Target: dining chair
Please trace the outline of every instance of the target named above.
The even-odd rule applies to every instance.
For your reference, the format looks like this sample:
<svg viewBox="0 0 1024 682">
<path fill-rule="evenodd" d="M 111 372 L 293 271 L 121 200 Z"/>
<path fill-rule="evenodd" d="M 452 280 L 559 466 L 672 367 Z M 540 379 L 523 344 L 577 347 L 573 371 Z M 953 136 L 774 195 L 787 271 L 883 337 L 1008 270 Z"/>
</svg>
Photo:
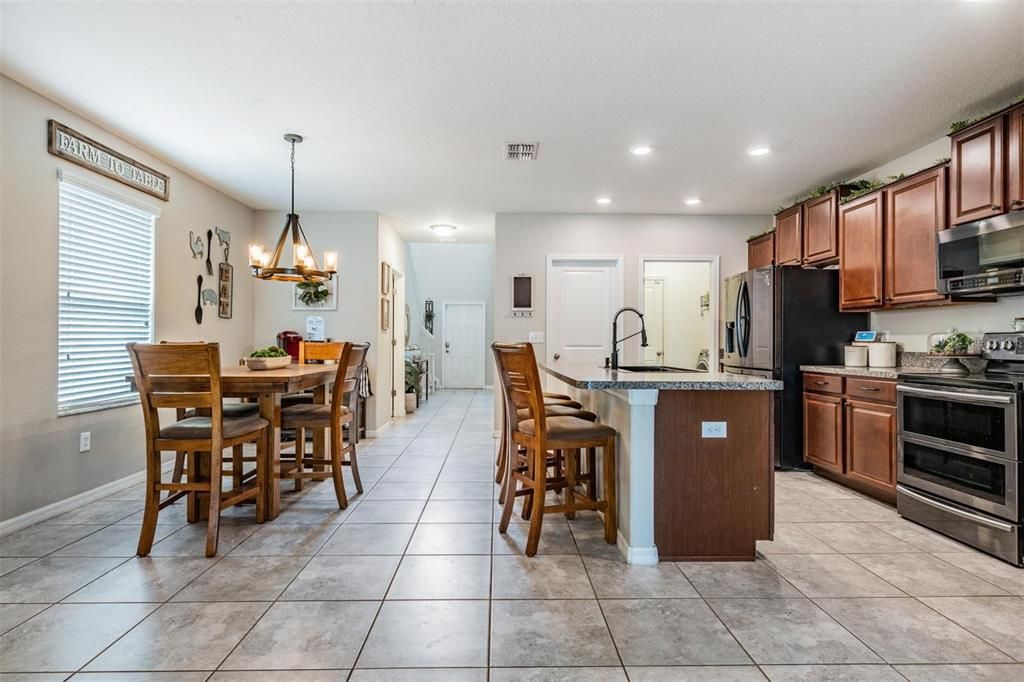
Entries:
<svg viewBox="0 0 1024 682">
<path fill-rule="evenodd" d="M 615 451 L 617 432 L 609 426 L 575 416 L 547 416 L 541 382 L 532 345 L 528 343 L 503 344 L 495 342 L 492 346 L 502 389 L 510 443 L 508 481 L 499 532 L 506 534 L 517 496 L 525 496 L 524 505 L 529 505 L 529 528 L 525 552 L 527 556 L 534 556 L 538 549 L 544 513 L 563 513 L 570 517 L 582 509 L 595 510 L 603 514 L 605 541 L 611 543 L 616 542 L 616 494 Z M 577 475 L 581 451 L 602 451 L 603 496 L 599 500 L 596 495 L 579 492 Z M 548 490 L 564 493 L 560 504 L 545 505 Z"/>
<path fill-rule="evenodd" d="M 199 508 L 204 498 L 208 514 L 206 556 L 216 556 L 221 510 L 248 500 L 255 500 L 257 522 L 262 523 L 265 517 L 264 486 L 266 478 L 264 451 L 269 422 L 257 415 L 225 416 L 222 400 L 219 346 L 215 343 L 142 344 L 128 342 L 127 347 L 140 397 L 145 422 L 147 473 L 145 509 L 137 552 L 140 556 L 148 555 L 152 547 L 160 510 L 187 495 L 190 509 Z M 254 442 L 257 451 L 255 477 L 223 492 L 223 476 L 235 478 L 235 470 L 223 470 L 223 449 Z M 187 481 L 163 482 L 161 478 L 162 463 L 160 453 L 165 451 L 184 452 L 188 461 L 183 473 Z M 161 426 L 159 408 L 195 410 L 193 414 L 166 426 Z M 173 493 L 163 500 L 159 499 L 163 490 Z M 204 410 L 209 410 L 209 416 L 201 415 Z"/>
<path fill-rule="evenodd" d="M 300 356 L 304 362 L 313 361 L 336 362 L 338 367 L 328 404 L 301 402 L 281 408 L 281 428 L 296 430 L 294 461 L 286 462 L 280 477 L 295 480 L 296 489 L 301 491 L 303 479 L 325 480 L 328 476 L 332 478 L 339 507 L 344 510 L 348 504 L 343 475 L 343 466 L 350 466 L 357 493 L 364 491 L 359 474 L 353 423 L 354 414 L 350 401 L 345 398 L 356 392 L 359 368 L 364 363 L 369 344 L 354 344 L 346 342 L 322 342 L 310 343 L 300 342 Z M 305 432 L 308 428 L 325 431 L 326 457 L 314 452 L 314 457 L 305 457 Z M 344 425 L 349 425 L 347 442 L 343 437 Z"/>
</svg>

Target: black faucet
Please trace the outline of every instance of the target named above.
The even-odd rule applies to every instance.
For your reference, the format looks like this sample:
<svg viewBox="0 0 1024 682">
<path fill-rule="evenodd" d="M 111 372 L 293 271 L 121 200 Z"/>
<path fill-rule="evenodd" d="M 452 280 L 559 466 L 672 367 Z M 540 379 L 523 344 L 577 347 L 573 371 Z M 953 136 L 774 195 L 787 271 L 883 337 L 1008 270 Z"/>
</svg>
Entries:
<svg viewBox="0 0 1024 682">
<path fill-rule="evenodd" d="M 637 309 L 632 307 L 623 307 L 617 311 L 613 318 L 612 329 L 612 346 L 610 360 L 610 365 L 611 369 L 617 369 L 619 365 L 618 362 L 618 344 L 638 334 L 641 335 L 641 347 L 647 347 L 648 345 L 643 313 Z M 617 340 L 617 322 L 620 315 L 627 311 L 633 312 L 638 316 L 641 326 L 640 331 Z"/>
</svg>

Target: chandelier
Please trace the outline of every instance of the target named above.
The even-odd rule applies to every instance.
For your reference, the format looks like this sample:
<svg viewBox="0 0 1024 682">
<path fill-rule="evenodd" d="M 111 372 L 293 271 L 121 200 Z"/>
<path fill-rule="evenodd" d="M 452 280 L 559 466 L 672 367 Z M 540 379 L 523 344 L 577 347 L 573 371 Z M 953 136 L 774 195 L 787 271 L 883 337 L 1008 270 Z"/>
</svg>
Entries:
<svg viewBox="0 0 1024 682">
<path fill-rule="evenodd" d="M 320 282 L 330 280 L 337 272 L 339 254 L 335 251 L 325 251 L 323 270 L 317 263 L 312 250 L 300 224 L 299 217 L 295 210 L 295 145 L 303 141 L 302 135 L 294 134 L 285 134 L 283 139 L 291 144 L 291 210 L 272 254 L 268 253 L 260 243 L 249 244 L 249 263 L 252 276 L 265 280 L 296 282 Z M 290 265 L 282 265 L 282 257 L 290 234 L 292 256 Z"/>
</svg>

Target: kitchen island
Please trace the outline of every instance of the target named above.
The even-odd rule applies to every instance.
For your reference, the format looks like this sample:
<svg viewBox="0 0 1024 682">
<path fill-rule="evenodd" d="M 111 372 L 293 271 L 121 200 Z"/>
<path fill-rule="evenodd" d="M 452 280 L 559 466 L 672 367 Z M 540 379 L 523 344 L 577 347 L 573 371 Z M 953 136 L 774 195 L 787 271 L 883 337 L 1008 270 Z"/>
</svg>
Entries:
<svg viewBox="0 0 1024 682">
<path fill-rule="evenodd" d="M 754 560 L 756 541 L 773 537 L 773 392 L 783 389 L 783 382 L 757 377 L 718 373 L 613 370 L 584 364 L 560 363 L 556 366 L 540 366 L 552 379 L 547 389 L 566 392 L 599 416 L 600 421 L 616 429 L 619 433 L 617 474 L 619 532 L 617 543 L 628 563 L 652 565 L 660 561 Z"/>
</svg>

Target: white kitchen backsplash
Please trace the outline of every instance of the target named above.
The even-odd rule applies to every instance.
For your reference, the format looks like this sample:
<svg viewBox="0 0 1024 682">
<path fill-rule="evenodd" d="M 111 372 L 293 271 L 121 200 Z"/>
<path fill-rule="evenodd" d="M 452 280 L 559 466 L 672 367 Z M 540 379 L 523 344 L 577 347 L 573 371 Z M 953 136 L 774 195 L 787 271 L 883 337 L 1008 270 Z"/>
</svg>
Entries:
<svg viewBox="0 0 1024 682">
<path fill-rule="evenodd" d="M 953 327 L 965 332 L 997 332 L 1013 331 L 1013 318 L 1024 315 L 1024 295 L 999 299 L 996 303 L 967 303 L 924 308 L 876 312 L 871 313 L 871 325 L 874 330 L 885 332 L 887 340 L 898 342 L 903 350 L 913 352 L 924 352 L 928 351 L 927 338 L 931 333 L 947 331 Z"/>
</svg>

